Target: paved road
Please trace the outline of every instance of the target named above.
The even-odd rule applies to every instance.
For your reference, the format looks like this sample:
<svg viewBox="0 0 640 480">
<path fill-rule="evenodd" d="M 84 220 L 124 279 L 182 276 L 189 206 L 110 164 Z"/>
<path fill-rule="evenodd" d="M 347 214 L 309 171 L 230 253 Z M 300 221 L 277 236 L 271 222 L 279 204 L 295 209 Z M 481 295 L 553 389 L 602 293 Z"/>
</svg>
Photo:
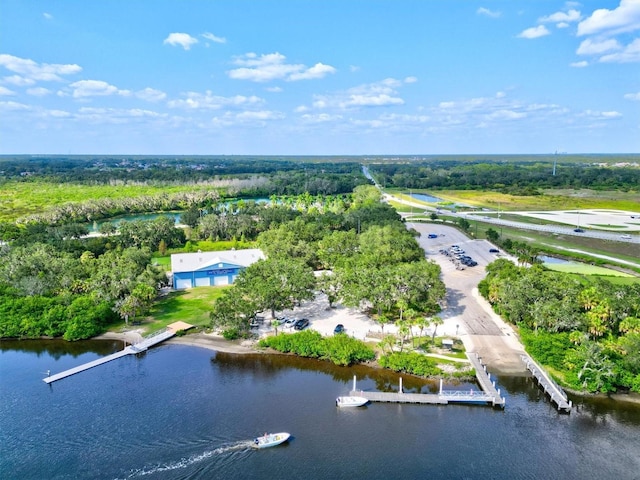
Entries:
<svg viewBox="0 0 640 480">
<path fill-rule="evenodd" d="M 460 218 L 465 218 L 469 221 L 478 221 L 499 226 L 503 226 L 526 230 L 538 231 L 562 235 L 593 238 L 611 241 L 636 244 L 640 245 L 640 235 L 636 234 L 630 234 L 628 238 L 623 238 L 621 232 L 616 232 L 586 229 L 582 232 L 575 232 L 575 227 L 569 226 L 560 226 L 556 224 L 541 225 L 519 222 L 488 216 L 484 213 L 468 212 L 453 212 L 447 211 L 445 215 Z M 436 209 L 417 202 L 413 202 L 398 198 L 389 194 L 383 193 L 383 198 L 387 201 L 392 200 L 396 202 L 415 207 L 416 211 L 413 214 L 404 212 L 399 214 L 409 222 L 412 216 L 423 216 L 437 210 Z M 640 256 L 640 246 L 638 253 Z"/>
<path fill-rule="evenodd" d="M 440 316 L 447 321 L 453 319 L 460 325 L 459 334 L 468 350 L 477 352 L 491 369 L 505 373 L 524 372 L 526 369 L 520 358 L 520 354 L 524 351 L 510 326 L 506 324 L 491 310 L 486 301 L 477 295 L 477 284 L 485 277 L 485 266 L 497 258 L 496 254 L 488 252 L 494 246 L 485 240 L 472 240 L 453 227 L 434 224 L 424 224 L 407 222 L 407 228 L 413 228 L 421 234 L 417 241 L 425 251 L 427 259 L 435 261 L 442 268 L 442 278 L 447 289 L 446 305 Z M 439 253 L 439 249 L 445 249 L 455 244 L 459 246 L 479 264 L 474 267 L 468 267 L 459 271 L 449 257 Z M 438 234 L 438 238 L 430 239 L 426 236 L 430 233 Z"/>
</svg>

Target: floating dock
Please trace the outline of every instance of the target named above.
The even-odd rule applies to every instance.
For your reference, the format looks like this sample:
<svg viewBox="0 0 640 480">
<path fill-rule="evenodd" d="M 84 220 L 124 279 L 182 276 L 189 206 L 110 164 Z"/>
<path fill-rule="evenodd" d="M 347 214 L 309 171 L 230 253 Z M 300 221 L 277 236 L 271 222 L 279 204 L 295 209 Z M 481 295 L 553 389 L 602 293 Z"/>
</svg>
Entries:
<svg viewBox="0 0 640 480">
<path fill-rule="evenodd" d="M 402 377 L 400 377 L 399 389 L 398 392 L 378 392 L 357 390 L 356 385 L 356 378 L 354 375 L 353 388 L 349 394 L 352 396 L 360 396 L 366 398 L 372 402 L 396 403 L 432 404 L 443 405 L 454 403 L 468 403 L 481 404 L 485 405 L 490 404 L 494 407 L 505 407 L 506 400 L 501 397 L 500 390 L 495 388 L 495 382 L 491 381 L 490 376 L 478 355 L 473 353 L 467 355 L 472 364 L 474 365 L 478 382 L 482 390 L 446 391 L 442 389 L 442 379 L 440 382 L 440 393 L 433 394 L 403 393 Z"/>
<path fill-rule="evenodd" d="M 570 413 L 572 406 L 572 402 L 568 398 L 566 394 L 536 362 L 527 355 L 521 355 L 521 358 L 538 383 L 538 384 L 550 398 L 552 402 L 556 404 L 559 411 Z"/>
<path fill-rule="evenodd" d="M 178 331 L 192 328 L 192 326 L 183 322 L 176 322 L 157 332 L 146 337 L 140 342 L 129 346 L 120 351 L 84 364 L 53 375 L 49 375 L 42 380 L 49 385 L 54 382 L 73 375 L 117 359 L 127 355 L 135 355 L 145 351 L 149 348 L 162 342 L 174 336 Z"/>
</svg>

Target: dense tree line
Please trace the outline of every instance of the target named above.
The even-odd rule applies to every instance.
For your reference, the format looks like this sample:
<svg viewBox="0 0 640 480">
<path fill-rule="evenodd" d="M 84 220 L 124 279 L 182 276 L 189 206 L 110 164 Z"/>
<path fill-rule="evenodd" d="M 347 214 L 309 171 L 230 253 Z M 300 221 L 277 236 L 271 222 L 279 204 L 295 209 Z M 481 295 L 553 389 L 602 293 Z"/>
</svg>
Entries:
<svg viewBox="0 0 640 480">
<path fill-rule="evenodd" d="M 359 163 L 353 160 L 327 159 L 309 157 L 221 156 L 180 156 L 176 157 L 134 156 L 119 157 L 97 156 L 61 156 L 17 156 L 0 158 L 0 178 L 28 181 L 34 178 L 43 178 L 59 183 L 107 184 L 117 181 L 131 183 L 197 183 L 216 178 L 241 178 L 257 175 L 271 176 L 277 174 L 281 177 L 274 183 L 281 184 L 292 174 L 302 175 L 301 180 L 293 183 L 313 186 L 313 181 L 326 173 L 335 175 L 334 180 L 343 181 L 337 178 L 359 173 Z M 274 193 L 300 193 L 283 191 Z M 314 192 L 316 188 L 309 188 L 308 191 Z"/>
<path fill-rule="evenodd" d="M 522 338 L 529 351 L 544 364 L 551 367 L 569 387 L 590 392 L 609 392 L 619 390 L 631 390 L 640 393 L 640 284 L 618 285 L 605 280 L 580 280 L 569 274 L 549 271 L 540 265 L 534 265 L 530 268 L 518 267 L 508 260 L 502 259 L 487 266 L 487 276 L 479 285 L 480 292 L 505 319 L 519 326 Z"/>
<path fill-rule="evenodd" d="M 412 232 L 408 231 L 393 208 L 379 202 L 380 193 L 374 187 L 362 186 L 355 189 L 352 202 L 343 214 L 334 213 L 302 212 L 293 219 L 279 223 L 272 223 L 269 229 L 257 235 L 257 243 L 268 258 L 250 266 L 239 275 L 233 288 L 228 290 L 217 302 L 211 314 L 213 326 L 240 335 L 248 332 L 250 322 L 256 312 L 266 311 L 271 313 L 292 308 L 298 303 L 311 298 L 319 291 L 326 293 L 331 303 L 339 301 L 346 305 L 370 311 L 382 324 L 411 317 L 430 316 L 438 312 L 445 293 L 438 265 L 427 261 Z M 313 271 L 323 271 L 324 275 L 315 278 Z"/>
<path fill-rule="evenodd" d="M 127 321 L 141 314 L 149 308 L 156 296 L 157 290 L 166 280 L 164 272 L 152 266 L 150 249 L 138 246 L 123 247 L 114 245 L 111 250 L 104 246 L 98 256 L 89 250 L 79 251 L 66 251 L 53 245 L 36 241 L 24 244 L 14 243 L 0 247 L 0 337 L 32 338 L 42 336 L 62 337 L 68 340 L 75 340 L 95 336 L 119 318 Z"/>
<path fill-rule="evenodd" d="M 559 163 L 554 170 L 553 161 L 525 163 L 483 161 L 477 162 L 443 161 L 373 164 L 368 167 L 377 182 L 388 188 L 437 189 L 452 189 L 465 190 L 488 189 L 519 195 L 528 195 L 537 194 L 539 189 L 552 188 L 567 188 L 578 189 L 583 188 L 613 190 L 636 190 L 640 180 L 640 169 L 636 167 L 612 167 L 573 163 Z"/>
</svg>

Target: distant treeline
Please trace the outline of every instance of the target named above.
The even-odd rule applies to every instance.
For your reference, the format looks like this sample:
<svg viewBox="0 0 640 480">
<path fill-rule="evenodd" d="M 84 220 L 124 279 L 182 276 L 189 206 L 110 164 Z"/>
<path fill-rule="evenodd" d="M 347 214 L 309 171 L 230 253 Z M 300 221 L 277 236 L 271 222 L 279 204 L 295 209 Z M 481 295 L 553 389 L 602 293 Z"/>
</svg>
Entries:
<svg viewBox="0 0 640 480">
<path fill-rule="evenodd" d="M 640 168 L 631 166 L 603 166 L 573 163 L 569 164 L 558 164 L 554 167 L 554 163 L 510 163 L 483 161 L 477 163 L 453 161 L 437 161 L 431 162 L 391 163 L 369 165 L 369 169 L 377 182 L 387 188 L 438 189 L 472 190 L 489 189 L 511 194 L 532 195 L 540 189 L 555 188 L 623 190 L 636 190 L 640 184 Z"/>
<path fill-rule="evenodd" d="M 210 180 L 212 178 L 240 178 L 258 175 L 272 176 L 278 185 L 278 178 L 285 176 L 289 179 L 292 172 L 301 178 L 301 184 L 307 183 L 313 186 L 315 177 L 329 177 L 330 182 L 339 181 L 339 176 L 357 174 L 361 176 L 359 163 L 353 161 L 329 162 L 318 160 L 290 158 L 281 159 L 266 157 L 180 157 L 176 158 L 154 157 L 71 157 L 58 156 L 46 157 L 18 157 L 0 158 L 0 179 L 28 181 L 33 178 L 44 179 L 61 183 L 71 183 L 108 184 L 120 181 L 128 183 L 196 183 Z M 326 188 L 325 185 L 316 185 L 316 189 Z M 338 193 L 320 191 L 317 193 Z"/>
</svg>

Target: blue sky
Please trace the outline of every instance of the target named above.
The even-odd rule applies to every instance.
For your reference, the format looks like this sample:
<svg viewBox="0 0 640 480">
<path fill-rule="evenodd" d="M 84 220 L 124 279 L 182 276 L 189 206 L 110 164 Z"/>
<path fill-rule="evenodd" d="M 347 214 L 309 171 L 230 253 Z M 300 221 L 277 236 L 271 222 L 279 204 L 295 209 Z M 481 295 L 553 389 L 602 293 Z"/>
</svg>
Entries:
<svg viewBox="0 0 640 480">
<path fill-rule="evenodd" d="M 352 155 L 515 153 L 640 153 L 640 0 L 566 2 L 547 0 L 495 1 L 455 0 L 105 0 L 1 0 L 0 5 L 0 154 L 103 154 Z"/>
</svg>

